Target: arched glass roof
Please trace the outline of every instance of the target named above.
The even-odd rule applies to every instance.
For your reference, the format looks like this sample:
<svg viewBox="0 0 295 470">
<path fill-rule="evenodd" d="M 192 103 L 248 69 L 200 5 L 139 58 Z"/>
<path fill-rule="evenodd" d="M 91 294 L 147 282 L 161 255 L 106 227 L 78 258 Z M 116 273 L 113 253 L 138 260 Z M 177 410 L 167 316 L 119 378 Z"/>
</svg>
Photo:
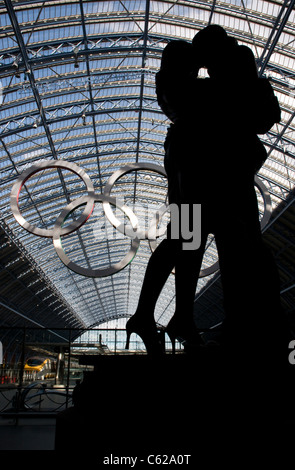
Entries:
<svg viewBox="0 0 295 470">
<path fill-rule="evenodd" d="M 96 278 L 82 276 L 65 267 L 57 255 L 50 238 L 40 238 L 24 230 L 13 217 L 9 202 L 12 185 L 25 169 L 39 161 L 63 160 L 77 164 L 87 172 L 97 193 L 102 193 L 108 180 L 115 171 L 129 163 L 147 163 L 163 165 L 163 144 L 169 122 L 157 104 L 155 93 L 155 74 L 159 68 L 162 50 L 170 39 L 179 38 L 191 40 L 198 30 L 211 23 L 220 24 L 242 44 L 249 46 L 254 53 L 260 75 L 270 79 L 282 109 L 282 121 L 261 137 L 268 153 L 268 158 L 259 175 L 271 195 L 272 211 L 287 201 L 295 181 L 294 160 L 295 26 L 294 1 L 235 0 L 227 1 L 142 1 L 18 1 L 0 0 L 0 72 L 1 88 L 0 125 L 0 169 L 1 185 L 0 202 L 1 220 L 60 293 L 84 326 L 93 326 L 109 320 L 134 314 L 146 266 L 151 250 L 147 241 L 141 241 L 137 254 L 129 265 L 112 276 Z M 85 194 L 85 186 L 76 175 L 67 170 L 47 169 L 31 178 L 21 192 L 20 205 L 26 219 L 40 227 L 52 227 L 61 210 L 73 199 Z M 64 238 L 63 247 L 69 257 L 81 266 L 99 268 L 121 261 L 130 248 L 130 240 L 112 229 L 103 216 L 102 205 L 97 203 L 94 214 L 81 229 Z M 111 194 L 123 199 L 128 206 L 134 208 L 142 223 L 148 212 L 149 216 L 166 201 L 166 178 L 159 174 L 144 169 L 126 174 L 115 183 Z M 174 279 L 172 273 L 157 304 L 156 320 L 165 325 L 174 311 Z M 214 242 L 210 240 L 203 264 L 204 269 L 217 260 Z M 210 276 L 200 279 L 198 292 L 207 285 Z"/>
</svg>

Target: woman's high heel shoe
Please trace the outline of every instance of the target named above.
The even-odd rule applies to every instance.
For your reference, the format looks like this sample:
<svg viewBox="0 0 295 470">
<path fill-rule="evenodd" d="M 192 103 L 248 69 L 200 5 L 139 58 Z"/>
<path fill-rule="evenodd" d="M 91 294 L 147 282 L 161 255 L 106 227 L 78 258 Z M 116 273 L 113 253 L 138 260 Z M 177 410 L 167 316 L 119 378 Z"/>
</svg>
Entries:
<svg viewBox="0 0 295 470">
<path fill-rule="evenodd" d="M 149 355 L 162 355 L 164 352 L 163 336 L 158 330 L 154 321 L 147 320 L 149 321 L 144 320 L 142 316 L 137 315 L 133 315 L 126 323 L 126 330 L 127 336 L 125 349 L 129 349 L 130 341 L 130 337 L 132 333 L 134 333 L 141 337 L 141 338 L 144 343 L 146 350 Z"/>
<path fill-rule="evenodd" d="M 172 344 L 172 354 L 175 354 L 175 345 L 176 339 L 183 345 L 185 352 L 191 352 L 196 350 L 203 343 L 202 339 L 197 330 L 193 320 L 188 322 L 184 322 L 182 318 L 179 318 L 174 315 L 169 322 L 165 330 L 168 335 L 170 340 Z"/>
<path fill-rule="evenodd" d="M 174 356 L 175 352 L 175 347 L 176 339 L 176 334 L 173 327 L 170 324 L 170 328 L 169 326 L 170 322 L 169 322 L 165 330 L 165 331 L 168 335 L 169 338 L 172 345 L 172 353 Z"/>
</svg>

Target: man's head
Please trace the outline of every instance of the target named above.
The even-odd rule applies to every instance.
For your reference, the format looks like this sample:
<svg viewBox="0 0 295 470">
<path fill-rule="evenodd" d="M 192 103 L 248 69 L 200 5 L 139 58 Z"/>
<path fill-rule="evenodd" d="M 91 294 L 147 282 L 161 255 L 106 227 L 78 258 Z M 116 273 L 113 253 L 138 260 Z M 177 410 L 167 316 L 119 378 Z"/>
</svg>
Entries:
<svg viewBox="0 0 295 470">
<path fill-rule="evenodd" d="M 193 39 L 192 43 L 193 45 L 195 60 L 200 68 L 204 67 L 208 68 L 208 72 L 219 60 L 223 50 L 228 46 L 230 37 L 229 39 L 226 32 L 221 26 L 217 25 L 209 25 L 203 29 L 198 32 Z"/>
</svg>

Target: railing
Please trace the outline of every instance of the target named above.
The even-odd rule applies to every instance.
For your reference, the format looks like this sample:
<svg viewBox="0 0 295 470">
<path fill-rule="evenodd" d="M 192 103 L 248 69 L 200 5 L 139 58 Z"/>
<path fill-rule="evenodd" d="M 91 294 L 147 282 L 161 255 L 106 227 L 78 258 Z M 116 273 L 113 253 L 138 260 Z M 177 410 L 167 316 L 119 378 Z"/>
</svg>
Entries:
<svg viewBox="0 0 295 470">
<path fill-rule="evenodd" d="M 65 386 L 57 387 L 46 383 L 40 383 L 36 382 L 22 387 L 9 385 L 0 387 L 0 416 L 3 418 L 7 418 L 25 416 L 29 417 L 34 416 L 53 416 L 58 412 L 72 405 L 72 388 L 67 389 Z"/>
<path fill-rule="evenodd" d="M 0 339 L 3 347 L 2 364 L 0 364 L 0 414 L 1 418 L 38 415 L 51 416 L 72 405 L 72 394 L 76 383 L 82 380 L 84 371 L 93 369 L 93 366 L 89 366 L 86 357 L 100 355 L 135 354 L 146 354 L 143 342 L 136 334 L 131 336 L 129 352 L 125 350 L 126 336 L 126 329 L 114 329 L 96 328 L 86 329 L 40 328 L 36 327 L 32 328 L 0 327 Z M 39 367 L 29 367 L 28 358 L 37 358 L 48 359 L 46 367 L 39 361 Z M 171 343 L 166 336 L 166 353 L 171 352 Z M 178 351 L 182 350 L 179 343 Z"/>
</svg>

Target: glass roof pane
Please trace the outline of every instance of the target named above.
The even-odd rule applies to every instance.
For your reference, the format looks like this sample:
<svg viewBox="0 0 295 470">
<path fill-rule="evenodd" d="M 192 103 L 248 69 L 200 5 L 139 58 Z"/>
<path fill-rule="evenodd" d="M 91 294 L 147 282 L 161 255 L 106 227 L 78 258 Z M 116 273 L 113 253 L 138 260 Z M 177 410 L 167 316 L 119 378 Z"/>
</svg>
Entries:
<svg viewBox="0 0 295 470">
<path fill-rule="evenodd" d="M 169 121 L 157 105 L 155 91 L 155 74 L 159 69 L 162 50 L 171 38 L 190 39 L 209 22 L 222 25 L 242 44 L 247 44 L 253 51 L 259 68 L 265 64 L 264 74 L 269 77 L 282 108 L 282 121 L 261 138 L 270 156 L 258 174 L 270 192 L 273 210 L 286 200 L 294 188 L 295 178 L 294 160 L 295 152 L 294 109 L 295 27 L 293 10 L 279 35 L 275 25 L 284 3 L 259 0 L 225 0 L 212 3 L 200 2 L 151 1 L 148 19 L 145 0 L 123 1 L 82 1 L 83 13 L 79 1 L 51 0 L 47 2 L 12 2 L 18 25 L 14 25 L 4 3 L 0 2 L 0 76 L 2 95 L 0 99 L 0 174 L 1 180 L 0 209 L 5 221 L 18 239 L 56 286 L 85 325 L 95 325 L 112 318 L 131 315 L 135 310 L 146 266 L 151 252 L 148 243 L 143 241 L 132 263 L 122 271 L 108 278 L 87 279 L 66 268 L 57 256 L 51 240 L 38 238 L 19 227 L 11 213 L 9 205 L 10 190 L 18 175 L 36 162 L 60 159 L 75 163 L 87 172 L 97 192 L 101 192 L 111 175 L 124 165 L 136 162 L 148 162 L 163 165 L 164 150 L 163 146 Z M 82 195 L 86 191 L 74 175 L 65 176 L 62 184 L 57 172 L 48 170 L 41 177 L 33 178 L 27 185 L 25 214 L 37 223 L 53 225 L 58 215 L 69 199 Z M 112 260 L 121 259 L 130 243 L 129 239 L 101 240 L 98 248 L 93 231 L 94 221 L 89 220 L 79 233 L 73 233 L 63 244 L 70 255 L 86 266 L 88 262 L 94 266 L 106 265 Z M 167 184 L 163 176 L 139 170 L 124 176 L 113 187 L 112 194 L 125 198 L 130 207 L 135 204 L 140 220 L 144 218 L 143 205 L 159 206 L 166 200 Z M 174 311 L 174 278 L 172 274 L 157 304 L 156 317 L 164 326 Z M 218 255 L 213 241 L 206 251 L 203 266 L 209 267 Z M 197 293 L 211 280 L 209 276 L 199 280 Z M 267 59 L 270 46 L 274 50 Z"/>
</svg>

